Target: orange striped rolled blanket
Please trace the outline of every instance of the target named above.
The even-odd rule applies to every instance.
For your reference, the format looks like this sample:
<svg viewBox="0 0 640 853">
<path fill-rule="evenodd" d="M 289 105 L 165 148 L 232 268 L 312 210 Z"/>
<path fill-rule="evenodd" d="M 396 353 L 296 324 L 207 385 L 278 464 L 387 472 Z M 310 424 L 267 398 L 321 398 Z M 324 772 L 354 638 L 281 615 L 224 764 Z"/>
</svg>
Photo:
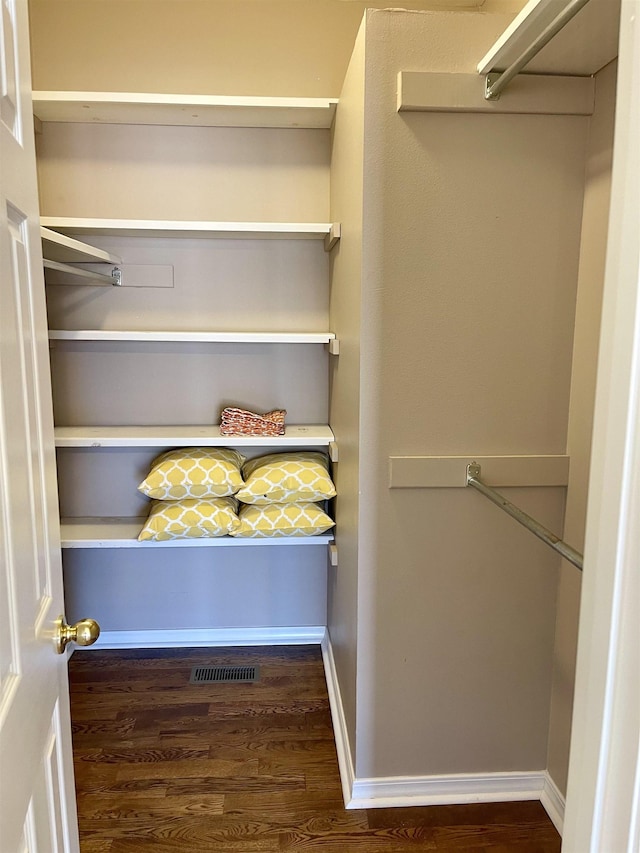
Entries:
<svg viewBox="0 0 640 853">
<path fill-rule="evenodd" d="M 276 410 L 268 412 L 262 415 L 235 407 L 226 407 L 222 412 L 220 431 L 222 435 L 236 436 L 241 435 L 276 436 L 285 434 L 285 420 L 286 410 Z"/>
</svg>

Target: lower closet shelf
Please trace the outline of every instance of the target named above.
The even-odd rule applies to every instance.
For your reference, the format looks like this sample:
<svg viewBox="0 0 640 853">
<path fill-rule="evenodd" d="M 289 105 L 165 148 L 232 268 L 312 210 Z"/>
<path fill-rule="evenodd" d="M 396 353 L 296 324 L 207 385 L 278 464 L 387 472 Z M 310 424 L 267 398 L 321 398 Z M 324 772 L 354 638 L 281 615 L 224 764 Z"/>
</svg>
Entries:
<svg viewBox="0 0 640 853">
<path fill-rule="evenodd" d="M 55 427 L 55 447 L 86 447 L 95 448 L 118 447 L 152 447 L 221 446 L 242 447 L 281 446 L 285 448 L 315 446 L 330 446 L 335 439 L 331 428 L 327 425 L 286 425 L 284 436 L 272 436 L 222 435 L 219 426 L 187 425 L 181 426 L 95 426 Z"/>
<path fill-rule="evenodd" d="M 327 545 L 333 543 L 334 537 L 330 533 L 311 536 L 260 538 L 235 538 L 228 536 L 213 538 L 187 539 L 176 539 L 159 542 L 155 541 L 138 541 L 137 537 L 145 520 L 144 518 L 62 518 L 61 523 L 61 545 L 62 549 L 115 548 L 134 548 L 201 547 L 292 546 Z"/>
</svg>

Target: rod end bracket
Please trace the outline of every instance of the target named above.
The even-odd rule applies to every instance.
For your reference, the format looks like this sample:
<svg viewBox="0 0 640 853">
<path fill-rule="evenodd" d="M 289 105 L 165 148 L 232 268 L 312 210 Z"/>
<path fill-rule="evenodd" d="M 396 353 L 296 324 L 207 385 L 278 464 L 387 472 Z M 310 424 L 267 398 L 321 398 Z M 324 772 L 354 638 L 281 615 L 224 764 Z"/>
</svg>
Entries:
<svg viewBox="0 0 640 853">
<path fill-rule="evenodd" d="M 500 73 L 490 72 L 485 77 L 485 82 L 484 99 L 490 101 L 497 101 L 500 97 L 500 93 L 494 94 L 492 90 L 495 83 L 500 77 Z"/>
<path fill-rule="evenodd" d="M 481 466 L 474 461 L 467 465 L 466 474 L 466 485 L 468 485 L 471 479 L 479 478 L 481 475 Z"/>
</svg>

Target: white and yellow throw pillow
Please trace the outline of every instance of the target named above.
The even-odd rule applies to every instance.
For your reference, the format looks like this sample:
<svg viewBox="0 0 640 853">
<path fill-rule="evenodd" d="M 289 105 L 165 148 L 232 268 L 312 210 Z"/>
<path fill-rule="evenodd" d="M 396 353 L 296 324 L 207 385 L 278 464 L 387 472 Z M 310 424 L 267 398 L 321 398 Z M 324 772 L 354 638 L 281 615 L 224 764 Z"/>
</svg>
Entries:
<svg viewBox="0 0 640 853">
<path fill-rule="evenodd" d="M 231 534 L 241 526 L 237 514 L 237 501 L 232 497 L 201 499 L 190 498 L 179 501 L 154 501 L 152 505 L 147 519 L 138 537 L 139 541 L 164 541 L 183 538 L 211 538 Z"/>
<path fill-rule="evenodd" d="M 222 497 L 234 494 L 244 483 L 241 472 L 245 457 L 235 450 L 211 447 L 195 447 L 169 451 L 156 458 L 148 475 L 138 488 L 145 495 L 156 500 L 180 500 L 185 498 Z"/>
<path fill-rule="evenodd" d="M 327 456 L 323 453 L 311 451 L 276 453 L 249 460 L 243 468 L 244 485 L 237 493 L 237 498 L 245 504 L 263 505 L 275 503 L 310 502 L 323 500 L 336 496 L 335 488 L 328 471 L 329 464 Z"/>
<path fill-rule="evenodd" d="M 336 524 L 316 503 L 289 503 L 289 504 L 247 505 L 241 507 L 239 512 L 240 526 L 230 534 L 235 537 L 260 538 L 275 537 L 308 536 L 324 533 Z"/>
</svg>

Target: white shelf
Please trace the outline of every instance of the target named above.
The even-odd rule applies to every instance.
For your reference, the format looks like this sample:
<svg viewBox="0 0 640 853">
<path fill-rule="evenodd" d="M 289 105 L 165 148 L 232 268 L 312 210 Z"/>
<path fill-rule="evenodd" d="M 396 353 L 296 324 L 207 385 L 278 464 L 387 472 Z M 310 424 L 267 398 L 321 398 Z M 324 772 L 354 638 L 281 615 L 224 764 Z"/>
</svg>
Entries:
<svg viewBox="0 0 640 853">
<path fill-rule="evenodd" d="M 264 445 L 283 447 L 328 446 L 335 440 L 332 430 L 327 425 L 294 425 L 286 426 L 285 436 L 229 436 L 221 435 L 219 426 L 181 426 L 99 426 L 55 427 L 55 445 L 60 448 L 78 447 L 99 448 L 115 447 L 224 446 L 243 447 Z"/>
<path fill-rule="evenodd" d="M 209 239 L 215 238 L 236 239 L 326 239 L 336 227 L 331 223 L 246 222 L 166 220 L 140 220 L 57 217 L 41 217 L 41 225 L 66 235 L 97 236 L 167 237 Z"/>
<path fill-rule="evenodd" d="M 104 250 L 89 245 L 58 232 L 45 227 L 41 227 L 41 234 L 43 253 L 44 258 L 51 261 L 66 263 L 88 262 L 93 263 L 104 263 L 116 265 L 121 263 L 121 259 L 117 256 Z"/>
<path fill-rule="evenodd" d="M 61 547 L 67 549 L 104 549 L 127 548 L 208 547 L 287 546 L 327 545 L 334 542 L 333 534 L 325 534 L 306 537 L 279 537 L 261 539 L 224 537 L 195 539 L 179 539 L 160 542 L 150 541 L 139 542 L 137 538 L 144 522 L 145 518 L 62 518 L 61 523 Z"/>
<path fill-rule="evenodd" d="M 33 95 L 33 112 L 41 121 L 151 125 L 230 127 L 304 128 L 331 128 L 338 99 L 316 98 L 286 98 L 138 93 L 35 91 Z"/>
<path fill-rule="evenodd" d="M 328 343 L 335 340 L 335 334 L 330 332 L 231 332 L 205 331 L 149 331 L 127 330 L 49 330 L 49 340 L 74 341 L 127 341 L 150 342 L 233 343 L 266 343 L 309 344 Z"/>
</svg>

